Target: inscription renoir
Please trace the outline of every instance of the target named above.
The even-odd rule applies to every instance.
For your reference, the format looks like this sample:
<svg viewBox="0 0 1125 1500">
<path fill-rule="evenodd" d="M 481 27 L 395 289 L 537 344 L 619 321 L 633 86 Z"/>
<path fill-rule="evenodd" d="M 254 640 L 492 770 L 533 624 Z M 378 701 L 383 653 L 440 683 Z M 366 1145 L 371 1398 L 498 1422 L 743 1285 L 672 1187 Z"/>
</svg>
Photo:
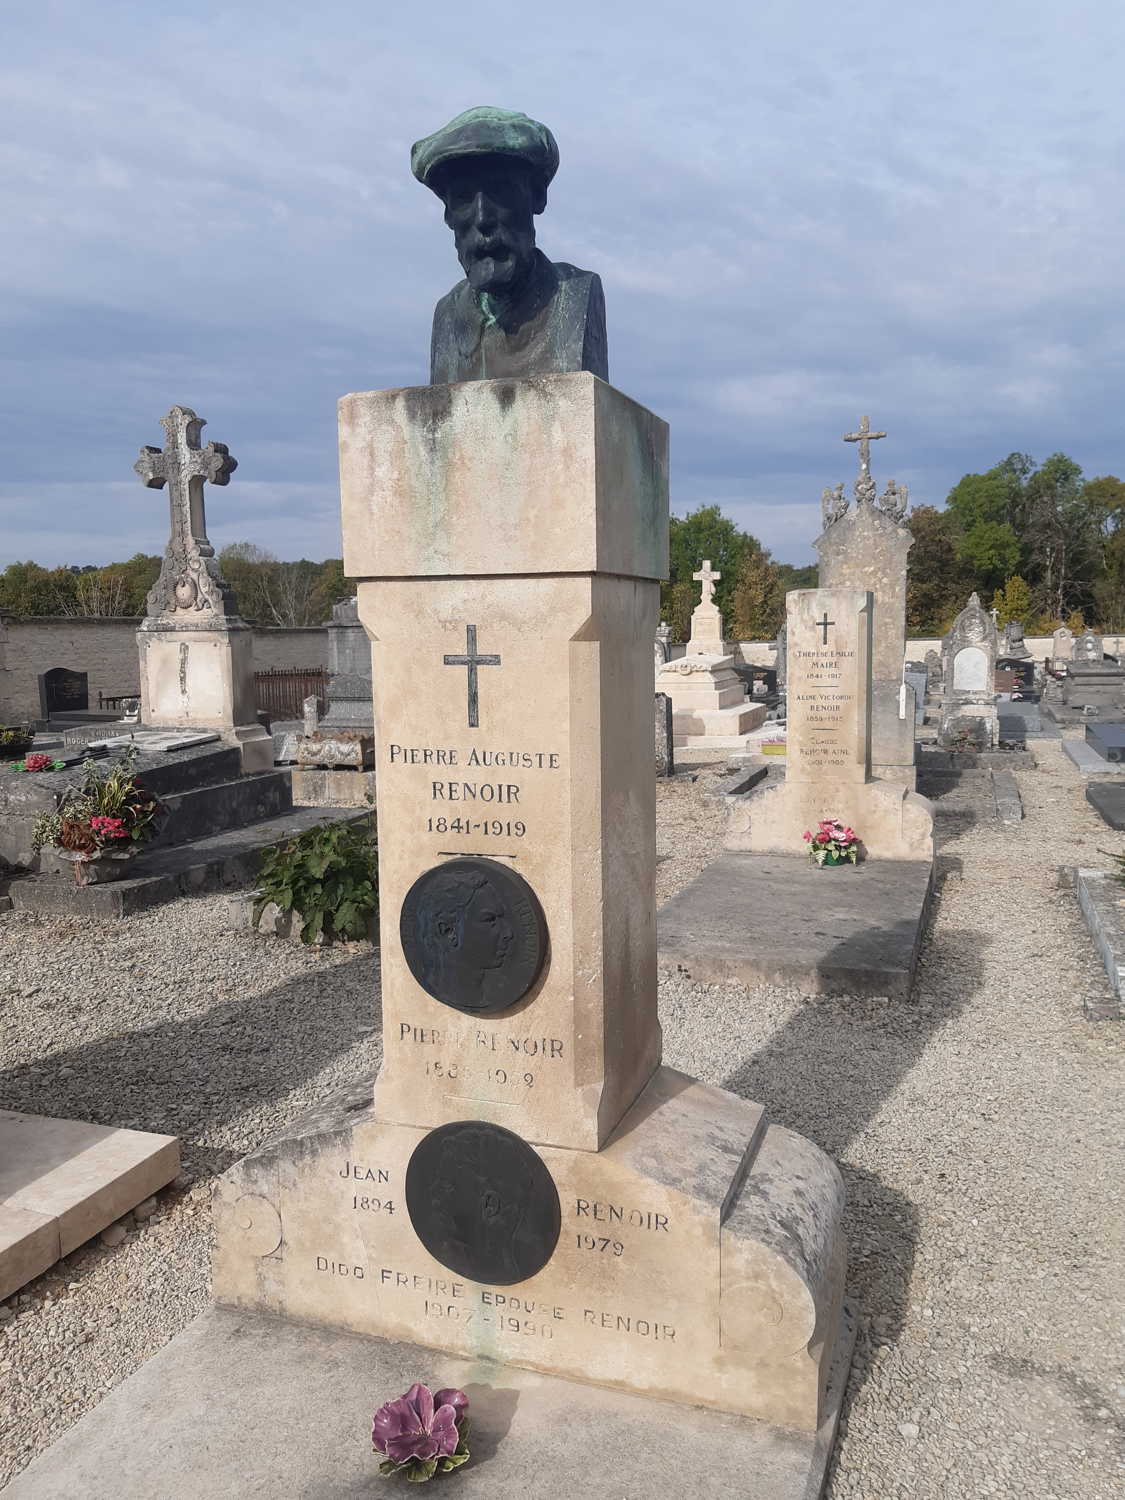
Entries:
<svg viewBox="0 0 1125 1500">
<path fill-rule="evenodd" d="M 503 1331 L 553 1339 L 556 1325 L 570 1322 L 654 1341 L 675 1342 L 677 1330 L 675 1326 L 654 1318 L 588 1307 L 579 1310 L 471 1285 L 462 1281 L 381 1267 L 376 1278 L 380 1287 L 423 1293 L 425 1314 L 467 1326 L 477 1321 L 495 1326 Z M 318 1254 L 314 1262 L 318 1273 L 360 1281 L 368 1280 L 365 1266 L 351 1262 L 341 1262 Z"/>
</svg>

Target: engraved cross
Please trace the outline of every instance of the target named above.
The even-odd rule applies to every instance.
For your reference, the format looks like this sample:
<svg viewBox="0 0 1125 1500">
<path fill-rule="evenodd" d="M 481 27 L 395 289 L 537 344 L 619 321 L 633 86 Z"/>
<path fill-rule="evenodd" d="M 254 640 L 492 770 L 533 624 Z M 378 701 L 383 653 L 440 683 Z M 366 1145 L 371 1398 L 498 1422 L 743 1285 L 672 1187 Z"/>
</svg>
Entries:
<svg viewBox="0 0 1125 1500">
<path fill-rule="evenodd" d="M 214 556 L 213 550 L 206 536 L 203 486 L 205 481 L 217 485 L 226 485 L 237 464 L 224 443 L 212 442 L 201 448 L 200 435 L 206 421 L 186 406 L 173 406 L 161 421 L 167 436 L 164 450 L 145 445 L 133 468 L 147 487 L 158 488 L 168 484 L 172 541 L 179 540 L 186 551 L 196 550 L 204 557 Z"/>
<path fill-rule="evenodd" d="M 477 625 L 466 625 L 466 652 L 462 654 L 444 654 L 443 663 L 447 666 L 467 666 L 468 724 L 470 728 L 479 728 L 478 667 L 484 665 L 501 665 L 501 657 L 497 654 L 477 654 Z"/>
<path fill-rule="evenodd" d="M 864 415 L 861 420 L 859 431 L 843 435 L 843 440 L 847 442 L 855 442 L 859 444 L 860 471 L 860 479 L 870 478 L 870 441 L 886 438 L 887 433 L 882 431 L 874 432 L 870 430 L 869 416 Z"/>
<path fill-rule="evenodd" d="M 693 581 L 699 581 L 703 584 L 701 603 L 710 603 L 714 601 L 714 584 L 722 578 L 722 574 L 712 569 L 710 560 L 704 560 L 700 569 L 692 574 Z"/>
<path fill-rule="evenodd" d="M 821 621 L 814 622 L 815 628 L 821 628 L 823 633 L 822 644 L 827 645 L 828 635 L 828 627 L 836 623 L 828 618 L 826 610 Z"/>
</svg>

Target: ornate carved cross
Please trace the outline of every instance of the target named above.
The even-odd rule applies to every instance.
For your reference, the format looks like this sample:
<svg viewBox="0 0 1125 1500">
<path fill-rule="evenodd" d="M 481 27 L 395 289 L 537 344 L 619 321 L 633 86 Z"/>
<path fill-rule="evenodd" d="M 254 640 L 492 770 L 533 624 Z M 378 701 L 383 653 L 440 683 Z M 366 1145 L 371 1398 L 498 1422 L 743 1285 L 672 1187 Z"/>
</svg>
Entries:
<svg viewBox="0 0 1125 1500">
<path fill-rule="evenodd" d="M 714 584 L 722 578 L 721 573 L 713 570 L 711 566 L 710 560 L 704 560 L 700 569 L 692 574 L 693 581 L 699 581 L 703 584 L 701 603 L 714 603 Z"/>
<path fill-rule="evenodd" d="M 161 421 L 167 436 L 164 450 L 145 445 L 133 468 L 148 488 L 168 487 L 171 529 L 160 577 L 148 599 L 149 614 L 188 609 L 210 608 L 222 614 L 229 603 L 225 586 L 214 558 L 214 550 L 206 536 L 203 483 L 226 485 L 237 464 L 224 443 L 212 442 L 201 448 L 200 433 L 206 421 L 186 406 L 173 406 Z"/>
</svg>

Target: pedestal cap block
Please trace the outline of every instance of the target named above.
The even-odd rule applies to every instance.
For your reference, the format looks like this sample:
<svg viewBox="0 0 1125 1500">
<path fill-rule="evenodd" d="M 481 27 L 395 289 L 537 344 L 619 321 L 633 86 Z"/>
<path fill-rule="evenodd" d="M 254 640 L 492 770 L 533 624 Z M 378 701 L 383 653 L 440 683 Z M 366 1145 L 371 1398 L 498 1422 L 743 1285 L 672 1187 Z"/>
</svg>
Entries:
<svg viewBox="0 0 1125 1500">
<path fill-rule="evenodd" d="M 592 374 L 581 372 L 516 380 L 480 381 L 353 394 L 340 400 L 340 460 L 345 574 L 354 578 L 602 572 L 656 580 L 668 576 L 667 424 Z"/>
</svg>

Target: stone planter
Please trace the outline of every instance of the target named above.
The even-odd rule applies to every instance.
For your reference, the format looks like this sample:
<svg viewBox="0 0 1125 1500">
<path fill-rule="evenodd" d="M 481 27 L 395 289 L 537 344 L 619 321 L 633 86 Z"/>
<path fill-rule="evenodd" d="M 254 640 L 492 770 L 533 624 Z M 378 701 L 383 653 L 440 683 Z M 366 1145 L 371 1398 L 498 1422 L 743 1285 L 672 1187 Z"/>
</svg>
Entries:
<svg viewBox="0 0 1125 1500">
<path fill-rule="evenodd" d="M 135 845 L 125 850 L 111 852 L 103 849 L 93 856 L 62 849 L 55 850 L 58 857 L 73 866 L 76 886 L 106 883 L 124 878 L 128 872 L 128 862 L 140 851 Z"/>
<path fill-rule="evenodd" d="M 26 754 L 32 750 L 34 741 L 32 736 L 27 736 L 17 741 L 13 741 L 6 744 L 0 744 L 0 762 L 6 762 L 18 760 L 22 760 Z"/>
</svg>

